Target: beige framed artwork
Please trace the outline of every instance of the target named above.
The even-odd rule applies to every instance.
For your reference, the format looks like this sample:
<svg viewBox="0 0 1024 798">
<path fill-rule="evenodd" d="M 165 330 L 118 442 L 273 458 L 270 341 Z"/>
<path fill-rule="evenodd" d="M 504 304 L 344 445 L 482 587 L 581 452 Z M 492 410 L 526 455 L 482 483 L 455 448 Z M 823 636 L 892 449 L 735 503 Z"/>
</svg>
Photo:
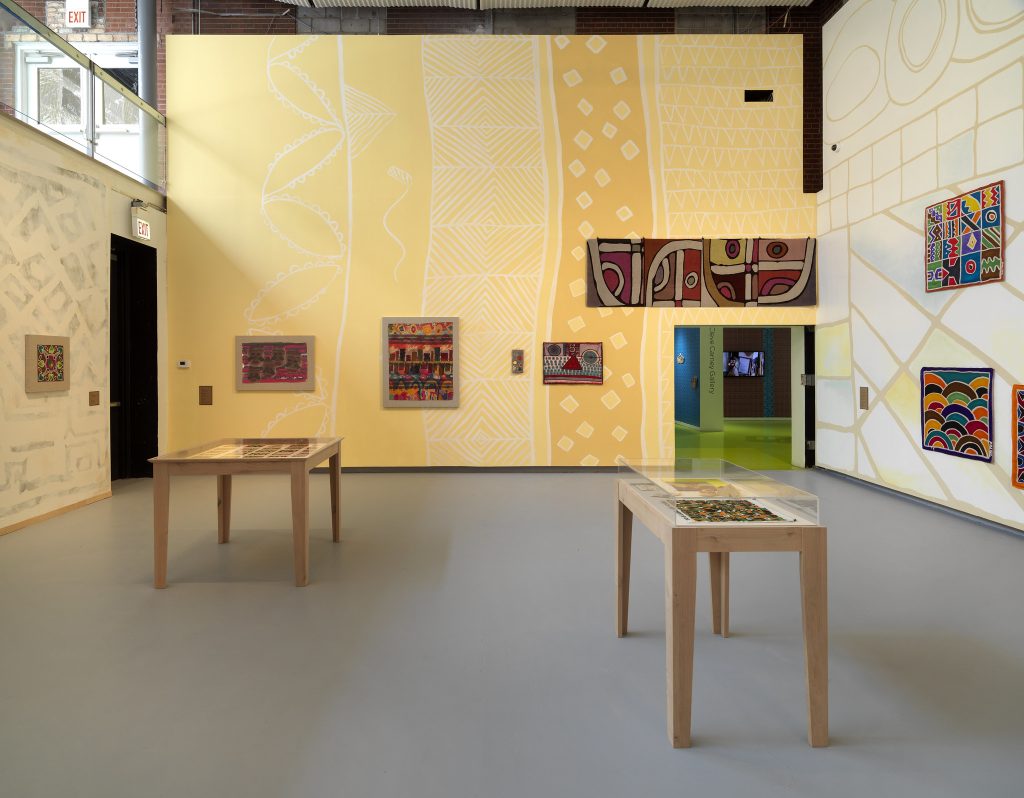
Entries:
<svg viewBox="0 0 1024 798">
<path fill-rule="evenodd" d="M 241 391 L 312 391 L 315 387 L 314 356 L 314 336 L 235 336 L 235 362 L 236 390 Z"/>
<path fill-rule="evenodd" d="M 27 393 L 44 393 L 68 391 L 70 387 L 70 378 L 69 337 L 38 335 L 25 335 L 25 389 Z"/>
</svg>

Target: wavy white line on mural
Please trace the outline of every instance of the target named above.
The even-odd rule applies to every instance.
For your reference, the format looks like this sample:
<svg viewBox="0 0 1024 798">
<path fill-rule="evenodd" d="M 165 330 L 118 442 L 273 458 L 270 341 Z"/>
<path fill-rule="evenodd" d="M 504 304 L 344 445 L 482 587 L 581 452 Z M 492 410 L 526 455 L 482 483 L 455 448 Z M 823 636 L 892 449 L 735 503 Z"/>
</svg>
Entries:
<svg viewBox="0 0 1024 798">
<path fill-rule="evenodd" d="M 387 175 L 403 186 L 403 190 L 387 209 L 382 218 L 382 224 L 386 232 L 395 242 L 399 246 L 401 253 L 393 269 L 393 279 L 397 284 L 399 275 L 399 270 L 407 252 L 405 245 L 388 224 L 388 218 L 391 213 L 408 193 L 412 182 L 412 175 L 398 166 L 390 166 L 387 171 Z"/>
<path fill-rule="evenodd" d="M 313 394 L 303 395 L 294 405 L 278 413 L 268 422 L 260 433 L 261 437 L 270 437 L 275 428 L 287 419 L 305 410 L 318 407 L 323 408 L 324 412 L 319 426 L 314 436 L 321 436 L 327 433 L 327 421 L 329 417 L 327 397 L 324 391 L 323 374 L 321 369 L 317 367 L 315 380 L 316 390 Z"/>
<path fill-rule="evenodd" d="M 279 272 L 260 289 L 248 307 L 243 313 L 249 324 L 263 328 L 293 317 L 306 310 L 322 298 L 338 276 L 341 270 L 338 265 L 328 262 L 308 262 L 301 265 L 294 263 L 287 272 Z M 272 300 L 274 291 L 302 273 L 321 270 L 328 273 L 319 276 L 322 281 L 315 293 L 298 303 L 277 312 L 261 313 L 260 306 L 268 297 Z M 282 289 L 282 295 L 287 296 L 288 292 L 287 287 Z"/>
<path fill-rule="evenodd" d="M 337 433 L 337 416 L 341 374 L 342 349 L 349 305 L 349 291 L 351 271 L 351 245 L 346 250 L 346 257 L 341 316 L 335 353 L 333 390 L 330 406 L 330 423 L 329 428 L 332 434 Z M 344 66 L 344 37 L 338 36 L 337 41 L 337 64 L 342 110 L 342 117 L 347 123 L 348 117 L 347 97 Z M 351 144 L 347 149 L 347 191 L 346 198 L 348 229 L 351 233 L 353 226 L 353 184 L 352 167 L 353 157 Z"/>
<path fill-rule="evenodd" d="M 561 267 L 563 240 L 563 219 L 564 187 L 560 128 L 554 80 L 554 53 L 553 49 L 554 37 L 547 37 L 548 84 L 549 105 L 552 122 L 553 141 L 557 143 L 554 149 L 556 161 L 554 170 L 557 193 L 556 200 L 557 217 L 555 221 L 556 236 L 554 273 L 548 284 L 556 287 L 559 283 L 559 274 Z M 544 435 L 546 442 L 546 459 L 545 464 L 550 465 L 552 461 L 552 443 L 550 403 L 545 396 L 544 407 Z M 557 292 L 552 288 L 550 292 L 544 337 L 546 341 L 551 341 L 555 304 Z M 535 337 L 534 353 L 540 351 Z M 536 439 L 536 432 L 532 438 Z"/>
</svg>

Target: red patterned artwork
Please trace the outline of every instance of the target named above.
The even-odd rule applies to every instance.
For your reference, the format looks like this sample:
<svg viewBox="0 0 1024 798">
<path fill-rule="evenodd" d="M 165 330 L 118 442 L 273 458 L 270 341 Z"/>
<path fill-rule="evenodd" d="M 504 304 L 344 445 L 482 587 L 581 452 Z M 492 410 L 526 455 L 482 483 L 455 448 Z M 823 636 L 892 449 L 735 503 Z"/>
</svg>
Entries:
<svg viewBox="0 0 1024 798">
<path fill-rule="evenodd" d="M 313 337 L 304 337 L 249 336 L 236 338 L 236 387 L 240 390 L 312 390 L 314 386 L 313 371 Z"/>
</svg>

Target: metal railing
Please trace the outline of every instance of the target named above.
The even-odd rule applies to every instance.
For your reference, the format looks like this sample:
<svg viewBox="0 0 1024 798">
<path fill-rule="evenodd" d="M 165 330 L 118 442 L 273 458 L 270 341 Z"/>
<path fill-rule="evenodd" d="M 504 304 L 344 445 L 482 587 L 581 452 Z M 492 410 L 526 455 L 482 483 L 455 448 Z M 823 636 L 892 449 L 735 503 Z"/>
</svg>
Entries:
<svg viewBox="0 0 1024 798">
<path fill-rule="evenodd" d="M 115 75 L 129 76 L 138 69 L 138 42 L 125 41 L 80 42 L 82 50 L 70 43 L 11 0 L 0 0 L 0 111 L 19 120 L 161 192 L 166 187 L 165 164 L 166 118 L 118 79 Z"/>
</svg>

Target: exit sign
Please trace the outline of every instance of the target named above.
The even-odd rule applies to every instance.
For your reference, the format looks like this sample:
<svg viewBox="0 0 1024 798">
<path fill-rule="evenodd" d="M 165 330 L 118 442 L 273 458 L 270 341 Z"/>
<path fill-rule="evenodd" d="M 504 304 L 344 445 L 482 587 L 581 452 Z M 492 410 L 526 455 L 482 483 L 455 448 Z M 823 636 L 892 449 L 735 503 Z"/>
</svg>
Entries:
<svg viewBox="0 0 1024 798">
<path fill-rule="evenodd" d="M 91 28 L 89 0 L 66 0 L 65 7 L 65 25 L 69 28 Z"/>
<path fill-rule="evenodd" d="M 140 217 L 136 217 L 135 222 L 135 237 L 144 240 L 151 240 L 151 227 L 148 221 Z"/>
</svg>

